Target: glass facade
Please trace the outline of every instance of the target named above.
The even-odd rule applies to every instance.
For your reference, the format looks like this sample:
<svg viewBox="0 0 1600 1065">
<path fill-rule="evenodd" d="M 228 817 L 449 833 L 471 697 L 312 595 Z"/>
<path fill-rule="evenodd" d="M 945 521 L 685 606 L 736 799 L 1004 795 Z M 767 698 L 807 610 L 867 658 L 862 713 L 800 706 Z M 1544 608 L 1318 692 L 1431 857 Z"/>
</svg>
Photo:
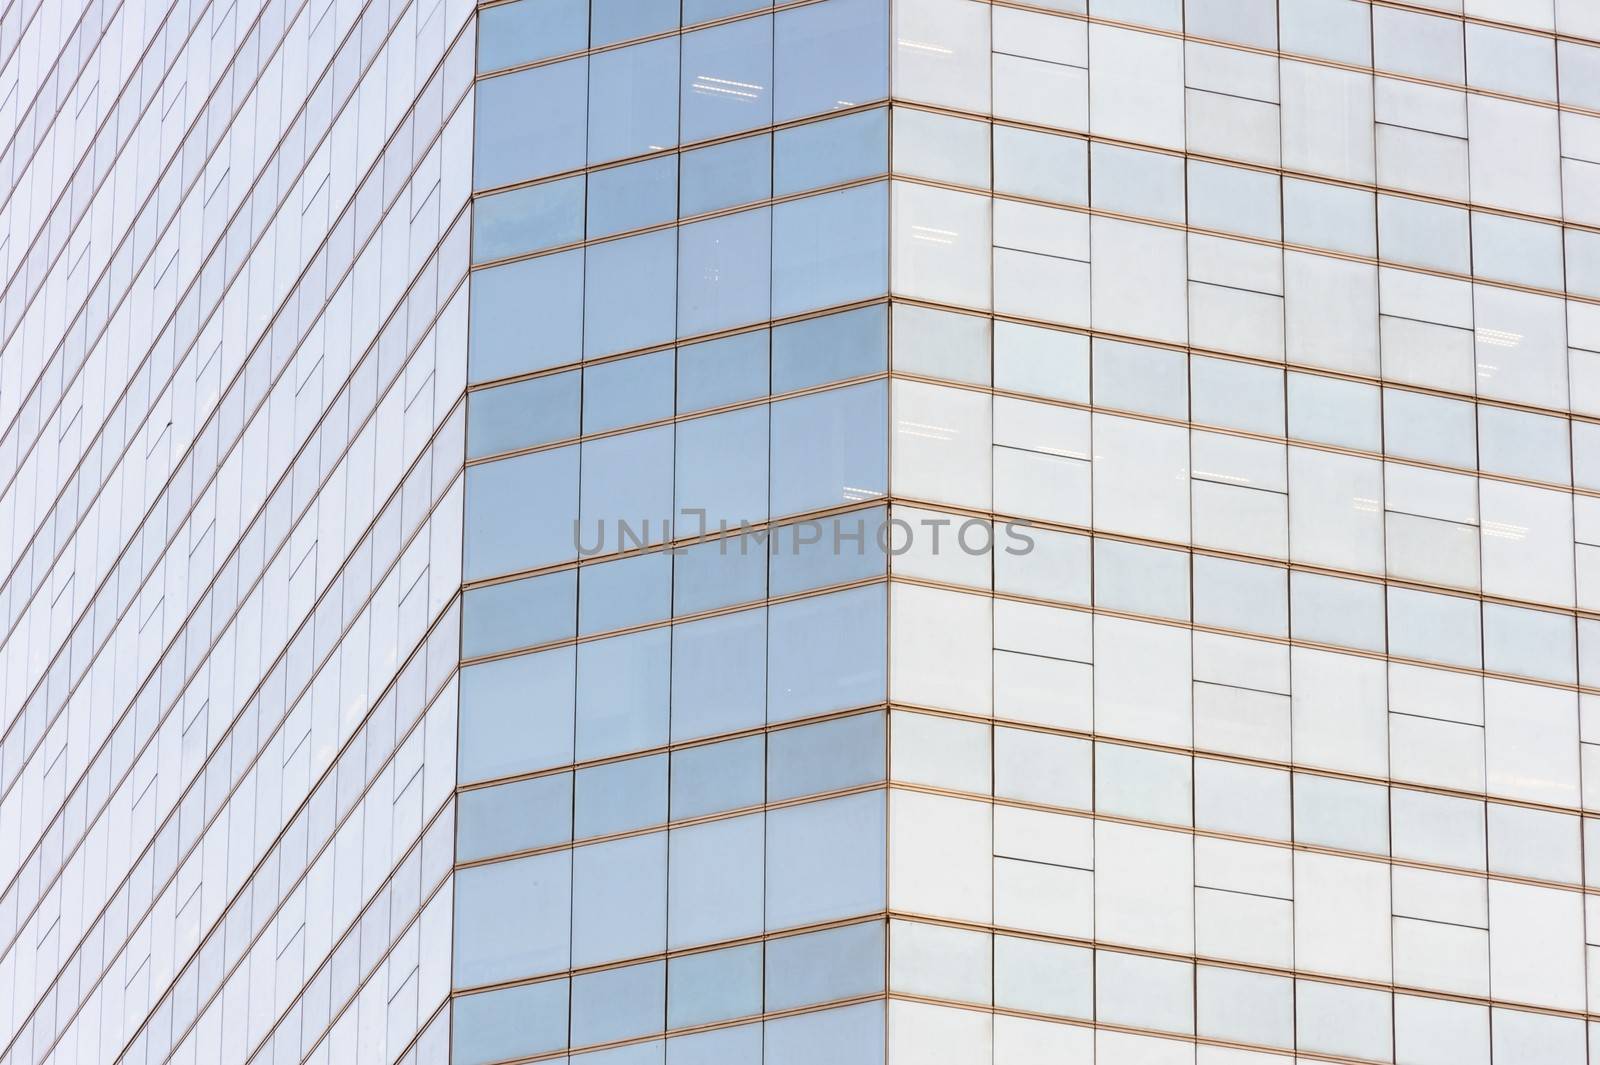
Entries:
<svg viewBox="0 0 1600 1065">
<path fill-rule="evenodd" d="M 1600 6 L 1571 0 L 0 0 L 0 1065 L 1291 1065 L 1600 1065 Z"/>
<path fill-rule="evenodd" d="M 475 23 L 471 2 L 443 0 L 16 0 L 0 13 L 0 275 L 0 685 L 0 1063 L 440 1063 L 448 1058 L 455 774 Z"/>
</svg>

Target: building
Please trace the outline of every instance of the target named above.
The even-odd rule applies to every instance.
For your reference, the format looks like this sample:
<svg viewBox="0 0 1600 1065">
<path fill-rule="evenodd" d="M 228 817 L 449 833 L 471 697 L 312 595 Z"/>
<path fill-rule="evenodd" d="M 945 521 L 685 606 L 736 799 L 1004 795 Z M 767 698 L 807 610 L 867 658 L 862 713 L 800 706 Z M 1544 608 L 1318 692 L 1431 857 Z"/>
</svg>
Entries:
<svg viewBox="0 0 1600 1065">
<path fill-rule="evenodd" d="M 1600 1053 L 1600 281 L 1600 8 L 1584 0 L 945 0 L 265 0 L 10 0 L 0 11 L 0 899 L 0 1065 L 482 1065 L 553 1060 L 574 1065 L 1589 1065 Z"/>
</svg>

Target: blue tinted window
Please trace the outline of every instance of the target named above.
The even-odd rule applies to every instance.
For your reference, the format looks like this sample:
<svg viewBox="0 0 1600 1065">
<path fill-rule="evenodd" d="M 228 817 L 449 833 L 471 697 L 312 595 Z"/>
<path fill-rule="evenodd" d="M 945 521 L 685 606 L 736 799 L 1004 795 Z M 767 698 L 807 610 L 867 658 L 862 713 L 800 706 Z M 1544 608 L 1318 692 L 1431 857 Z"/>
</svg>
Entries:
<svg viewBox="0 0 1600 1065">
<path fill-rule="evenodd" d="M 679 17 L 679 0 L 592 0 L 592 38 L 595 47 L 633 38 L 649 35 L 676 28 Z"/>
<path fill-rule="evenodd" d="M 678 349 L 677 406 L 681 412 L 707 409 L 767 394 L 769 370 L 768 331 L 761 329 L 682 347 Z"/>
<path fill-rule="evenodd" d="M 768 1010 L 783 1010 L 844 998 L 876 993 L 883 989 L 885 944 L 883 922 L 875 921 L 773 940 L 769 943 L 766 976 L 766 997 Z"/>
<path fill-rule="evenodd" d="M 708 333 L 769 318 L 771 243 L 771 221 L 769 209 L 765 207 L 682 226 L 679 237 L 679 296 L 677 329 L 680 336 Z"/>
<path fill-rule="evenodd" d="M 677 93 L 679 44 L 677 38 L 667 38 L 596 55 L 591 58 L 590 76 L 588 155 L 591 164 L 673 147 L 678 143 L 678 116 Z"/>
<path fill-rule="evenodd" d="M 887 514 L 879 508 L 781 526 L 774 533 L 774 542 L 778 545 L 771 555 L 769 585 L 771 595 L 778 596 L 883 574 L 887 568 L 883 544 L 888 542 L 890 530 L 884 529 Z"/>
<path fill-rule="evenodd" d="M 586 355 L 595 356 L 671 341 L 675 334 L 677 230 L 664 230 L 594 245 L 587 249 L 587 281 L 584 303 L 584 348 Z"/>
<path fill-rule="evenodd" d="M 879 109 L 777 131 L 774 143 L 774 194 L 780 196 L 886 172 L 888 165 L 887 111 Z"/>
<path fill-rule="evenodd" d="M 588 177 L 588 237 L 593 238 L 670 221 L 677 215 L 677 159 L 669 154 L 631 164 L 593 172 Z"/>
<path fill-rule="evenodd" d="M 590 760 L 662 745 L 667 740 L 671 654 L 670 629 L 662 628 L 580 644 L 578 650 L 576 759 Z"/>
<path fill-rule="evenodd" d="M 574 250 L 505 265 L 473 273 L 470 285 L 469 380 L 475 384 L 578 360 L 582 352 L 584 251 Z"/>
<path fill-rule="evenodd" d="M 454 977 L 457 987 L 475 986 L 568 968 L 568 916 L 571 897 L 571 854 L 565 851 L 459 870 L 455 886 Z"/>
<path fill-rule="evenodd" d="M 887 479 L 886 430 L 887 393 L 882 380 L 774 403 L 771 418 L 771 509 L 774 515 L 785 515 L 872 498 L 884 494 Z"/>
<path fill-rule="evenodd" d="M 472 458 L 529 447 L 575 436 L 579 433 L 578 403 L 580 380 L 576 370 L 511 384 L 468 394 L 467 455 Z"/>
<path fill-rule="evenodd" d="M 553 980 L 462 997 L 454 1002 L 451 1061 L 457 1065 L 476 1065 L 534 1055 L 567 1046 L 568 984 L 566 980 Z"/>
<path fill-rule="evenodd" d="M 881 711 L 771 732 L 769 737 L 768 776 L 767 784 L 769 801 L 780 801 L 859 785 L 885 779 L 885 719 Z"/>
<path fill-rule="evenodd" d="M 661 754 L 643 758 L 611 763 L 580 770 L 575 774 L 575 834 L 579 839 L 629 831 L 666 822 L 668 756 Z"/>
<path fill-rule="evenodd" d="M 583 238 L 584 178 L 577 176 L 521 188 L 477 199 L 473 212 L 473 260 L 483 262 L 579 241 Z"/>
<path fill-rule="evenodd" d="M 682 134 L 684 141 L 696 141 L 771 124 L 772 22 L 770 17 L 743 20 L 687 34 L 682 39 Z"/>
<path fill-rule="evenodd" d="M 672 556 L 663 552 L 653 552 L 582 567 L 579 609 L 579 631 L 584 635 L 627 627 L 665 618 L 670 614 L 672 571 Z"/>
<path fill-rule="evenodd" d="M 771 168 L 772 150 L 770 134 L 756 136 L 685 152 L 681 156 L 681 189 L 680 212 L 685 217 L 767 198 L 771 193 Z"/>
<path fill-rule="evenodd" d="M 888 334 L 886 305 L 875 305 L 848 312 L 811 319 L 775 328 L 772 334 L 772 378 L 774 391 L 779 393 L 807 388 L 820 384 L 884 371 L 887 367 Z"/>
<path fill-rule="evenodd" d="M 580 847 L 573 852 L 573 903 L 572 934 L 574 966 L 594 965 L 661 951 L 665 944 L 667 840 L 664 831 L 653 834 Z M 662 1003 L 657 999 L 654 1027 L 660 1027 Z M 580 1039 L 575 1006 L 574 1041 Z M 599 1038 L 585 1034 L 584 1043 Z"/>
<path fill-rule="evenodd" d="M 585 371 L 583 402 L 584 432 L 592 434 L 671 417 L 673 413 L 674 352 L 666 350 L 619 361 L 589 366 Z"/>
<path fill-rule="evenodd" d="M 539 770 L 571 762 L 573 749 L 574 654 L 571 646 L 538 653 L 469 666 L 461 669 L 458 774 L 462 784 Z"/>
<path fill-rule="evenodd" d="M 664 541 L 669 530 L 666 526 L 672 519 L 673 426 L 666 426 L 587 442 L 582 445 L 583 465 L 581 548 L 586 554 L 598 554 Z"/>
<path fill-rule="evenodd" d="M 825 2 L 781 12 L 775 16 L 775 122 L 845 108 L 887 96 L 887 4 L 882 0 L 825 0 Z"/>
<path fill-rule="evenodd" d="M 762 599 L 766 593 L 767 545 L 754 539 L 735 535 L 694 545 L 683 550 L 675 558 L 674 614 L 679 616 Z M 687 522 L 683 530 L 686 534 L 695 531 Z"/>
<path fill-rule="evenodd" d="M 763 883 L 764 815 L 759 813 L 731 819 L 720 819 L 671 831 L 668 895 L 668 949 L 759 934 L 763 927 Z"/>
<path fill-rule="evenodd" d="M 767 626 L 765 609 L 754 609 L 675 626 L 672 687 L 672 739 L 678 741 L 758 726 L 765 720 L 766 652 Z"/>
<path fill-rule="evenodd" d="M 574 635 L 576 611 L 576 573 L 569 569 L 526 579 L 490 585 L 467 591 L 463 599 L 462 650 L 464 656 L 473 657 L 552 642 Z"/>
<path fill-rule="evenodd" d="M 657 961 L 578 976 L 573 979 L 571 1024 L 573 1046 L 630 1038 L 662 1030 L 665 1007 L 665 963 Z"/>
<path fill-rule="evenodd" d="M 762 1012 L 762 948 L 759 943 L 678 957 L 669 960 L 667 1022 L 669 1028 L 689 1027 Z"/>
<path fill-rule="evenodd" d="M 765 791 L 765 737 L 758 735 L 675 751 L 672 755 L 671 788 L 671 817 L 675 820 L 761 804 Z"/>
<path fill-rule="evenodd" d="M 776 205 L 773 209 L 772 315 L 780 317 L 882 294 L 887 288 L 887 196 L 885 184 L 877 183 Z"/>
<path fill-rule="evenodd" d="M 476 87 L 474 175 L 474 188 L 489 188 L 582 167 L 585 162 L 585 130 L 588 59 L 582 58 L 483 80 Z"/>
<path fill-rule="evenodd" d="M 768 493 L 768 408 L 760 406 L 682 422 L 677 425 L 676 472 L 676 509 L 683 523 L 702 521 L 687 514 L 691 510 L 704 510 L 707 527 L 719 527 L 722 521 L 735 528 L 742 522 L 754 524 L 766 521 Z M 696 531 L 686 523 L 685 532 Z"/>
<path fill-rule="evenodd" d="M 769 929 L 792 927 L 866 913 L 884 907 L 884 797 L 879 791 L 773 810 L 767 816 L 766 921 Z"/>
<path fill-rule="evenodd" d="M 480 9 L 478 32 L 478 70 L 487 72 L 585 49 L 588 44 L 588 6 L 586 0 L 518 0 L 512 3 Z"/>
<path fill-rule="evenodd" d="M 885 593 L 882 586 L 872 586 L 773 605 L 769 610 L 768 641 L 768 719 L 778 721 L 878 702 L 885 698 Z"/>
<path fill-rule="evenodd" d="M 560 773 L 460 793 L 458 809 L 457 832 L 457 860 L 465 862 L 497 855 L 549 846 L 570 840 L 572 825 L 572 774 Z"/>
<path fill-rule="evenodd" d="M 509 458 L 470 468 L 466 474 L 466 504 L 464 576 L 469 581 L 525 569 L 531 569 L 573 557 L 576 553 L 573 523 L 577 515 L 578 449 L 574 446 Z"/>
</svg>

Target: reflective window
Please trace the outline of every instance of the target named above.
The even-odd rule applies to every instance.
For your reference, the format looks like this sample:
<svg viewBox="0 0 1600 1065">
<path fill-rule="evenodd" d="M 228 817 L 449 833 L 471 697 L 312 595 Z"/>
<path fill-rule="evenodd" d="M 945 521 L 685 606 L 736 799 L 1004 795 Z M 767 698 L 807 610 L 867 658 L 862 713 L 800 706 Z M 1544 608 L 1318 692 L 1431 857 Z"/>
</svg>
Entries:
<svg viewBox="0 0 1600 1065">
<path fill-rule="evenodd" d="M 772 18 L 765 17 L 738 21 L 683 35 L 682 46 L 682 109 L 683 139 L 688 143 L 766 125 L 772 121 Z"/>
<path fill-rule="evenodd" d="M 474 183 L 476 188 L 489 188 L 577 168 L 585 164 L 586 109 L 589 60 L 581 58 L 488 79 L 477 84 L 474 162 Z"/>
<path fill-rule="evenodd" d="M 568 965 L 568 910 L 572 899 L 571 853 L 557 852 L 460 870 L 455 880 L 455 909 L 454 975 L 456 986 L 473 986 L 563 969 Z"/>
<path fill-rule="evenodd" d="M 488 381 L 577 360 L 583 350 L 584 251 L 576 250 L 504 265 L 474 273 L 471 283 L 469 377 L 473 382 Z"/>
<path fill-rule="evenodd" d="M 458 774 L 463 783 L 552 767 L 572 761 L 573 745 L 574 652 L 569 647 L 469 666 L 462 669 Z"/>
</svg>

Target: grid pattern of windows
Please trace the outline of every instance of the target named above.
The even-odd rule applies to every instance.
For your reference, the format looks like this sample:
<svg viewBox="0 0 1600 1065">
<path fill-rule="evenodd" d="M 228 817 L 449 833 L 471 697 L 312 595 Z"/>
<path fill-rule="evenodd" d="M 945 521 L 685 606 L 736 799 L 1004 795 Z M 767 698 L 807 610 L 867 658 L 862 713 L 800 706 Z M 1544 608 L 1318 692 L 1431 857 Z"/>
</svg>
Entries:
<svg viewBox="0 0 1600 1065">
<path fill-rule="evenodd" d="M 1266 1062 L 1300 1060 L 1581 1064 L 1600 1054 L 1596 811 L 1600 621 L 1595 564 L 1600 234 L 1595 225 L 1597 20 L 1589 4 L 1410 3 L 1098 0 L 1049 12 L 952 0 L 901 0 L 893 7 L 891 249 L 891 496 L 897 517 L 1033 521 L 1030 555 L 909 552 L 890 560 L 889 1058 L 907 1062 Z"/>
<path fill-rule="evenodd" d="M 322 1063 L 429 1065 L 447 1060 L 461 560 L 475 16 L 461 0 L 17 0 L 0 12 L 0 730 L 0 1063 Z"/>
<path fill-rule="evenodd" d="M 890 396 L 888 6 L 884 1 L 595 3 L 522 0 L 481 11 L 470 320 L 455 901 L 453 1061 L 477 1065 L 588 1050 L 584 1062 L 840 1061 L 885 1040 L 888 551 L 885 544 Z"/>
<path fill-rule="evenodd" d="M 1577 0 L 1072 0 L 1027 4 L 950 0 L 514 1 L 480 11 L 470 310 L 452 1044 L 457 1062 L 565 1060 L 603 1065 L 1062 1065 L 1255 1065 L 1292 1061 L 1581 1065 L 1600 1059 L 1600 726 L 1600 14 Z"/>
<path fill-rule="evenodd" d="M 0 0 L 0 1065 L 504 1065 L 548 1061 L 587 1065 L 1596 1065 L 1600 1055 L 1600 9 L 1590 0 L 311 0 Z"/>
</svg>

